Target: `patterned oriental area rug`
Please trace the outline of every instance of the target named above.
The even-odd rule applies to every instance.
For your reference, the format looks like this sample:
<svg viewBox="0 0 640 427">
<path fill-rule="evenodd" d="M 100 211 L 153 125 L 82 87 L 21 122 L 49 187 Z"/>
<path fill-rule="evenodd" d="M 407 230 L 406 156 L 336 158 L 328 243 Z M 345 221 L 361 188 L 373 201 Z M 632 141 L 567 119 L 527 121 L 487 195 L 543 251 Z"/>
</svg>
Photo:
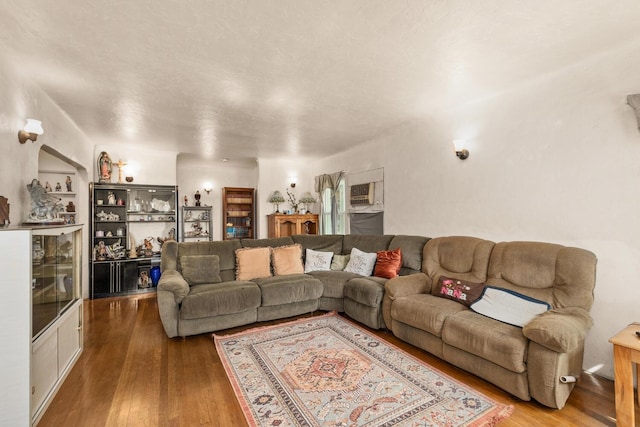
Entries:
<svg viewBox="0 0 640 427">
<path fill-rule="evenodd" d="M 430 367 L 423 362 L 334 313 L 251 330 L 227 336 L 214 335 L 215 344 L 235 393 L 250 426 L 493 426 L 510 415 L 514 407 L 499 404 L 450 377 Z"/>
</svg>

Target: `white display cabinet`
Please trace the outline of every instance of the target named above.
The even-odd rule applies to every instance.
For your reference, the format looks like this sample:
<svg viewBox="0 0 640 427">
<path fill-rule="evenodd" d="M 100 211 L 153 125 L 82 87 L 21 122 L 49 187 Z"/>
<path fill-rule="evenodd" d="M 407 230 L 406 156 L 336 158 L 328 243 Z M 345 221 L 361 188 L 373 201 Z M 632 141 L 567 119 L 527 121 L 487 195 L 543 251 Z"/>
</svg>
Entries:
<svg viewBox="0 0 640 427">
<path fill-rule="evenodd" d="M 2 394 L 0 401 L 0 425 L 26 426 L 37 423 L 82 352 L 83 344 L 83 317 L 81 291 L 81 225 L 68 225 L 51 227 L 15 228 L 0 228 L 0 266 L 2 266 L 4 291 L 1 305 L 0 338 L 3 344 L 0 354 L 0 375 L 3 379 Z"/>
</svg>

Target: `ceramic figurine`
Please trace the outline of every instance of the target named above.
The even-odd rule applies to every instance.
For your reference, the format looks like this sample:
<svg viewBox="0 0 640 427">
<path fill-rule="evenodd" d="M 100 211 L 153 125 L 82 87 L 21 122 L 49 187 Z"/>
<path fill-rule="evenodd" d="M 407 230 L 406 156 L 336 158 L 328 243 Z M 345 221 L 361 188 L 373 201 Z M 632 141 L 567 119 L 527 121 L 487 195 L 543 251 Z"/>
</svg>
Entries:
<svg viewBox="0 0 640 427">
<path fill-rule="evenodd" d="M 72 192 L 72 181 L 70 177 L 71 176 L 67 176 L 65 181 L 66 185 L 67 192 Z"/>
<path fill-rule="evenodd" d="M 100 183 L 110 183 L 111 181 L 112 166 L 112 162 L 108 154 L 104 151 L 100 153 L 98 160 L 99 180 Z"/>
<path fill-rule="evenodd" d="M 56 193 L 57 192 L 61 192 L 62 190 L 61 184 L 58 181 L 55 188 Z"/>
</svg>

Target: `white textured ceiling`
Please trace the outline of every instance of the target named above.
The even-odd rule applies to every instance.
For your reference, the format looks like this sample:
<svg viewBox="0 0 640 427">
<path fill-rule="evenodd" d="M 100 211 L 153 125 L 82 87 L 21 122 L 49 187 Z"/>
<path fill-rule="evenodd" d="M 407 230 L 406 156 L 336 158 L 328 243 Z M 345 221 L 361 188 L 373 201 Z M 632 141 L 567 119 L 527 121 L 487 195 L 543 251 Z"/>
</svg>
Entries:
<svg viewBox="0 0 640 427">
<path fill-rule="evenodd" d="M 637 38 L 640 9 L 639 0 L 485 0 L 481 1 L 375 0 L 110 0 L 1 0 L 0 5 L 0 40 L 3 56 L 37 84 L 98 144 L 140 142 L 160 149 L 199 154 L 207 158 L 276 158 L 297 155 L 326 156 L 367 140 L 405 122 L 440 109 L 490 95 L 629 41 L 629 37 Z"/>
</svg>

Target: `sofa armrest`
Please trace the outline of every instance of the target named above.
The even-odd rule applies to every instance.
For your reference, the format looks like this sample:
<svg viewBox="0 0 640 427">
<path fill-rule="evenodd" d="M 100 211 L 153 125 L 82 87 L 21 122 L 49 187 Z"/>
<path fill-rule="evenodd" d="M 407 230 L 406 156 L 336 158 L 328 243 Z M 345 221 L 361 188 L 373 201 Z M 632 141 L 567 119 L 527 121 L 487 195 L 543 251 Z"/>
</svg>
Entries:
<svg viewBox="0 0 640 427">
<path fill-rule="evenodd" d="M 385 282 L 385 294 L 391 300 L 415 294 L 428 293 L 430 290 L 430 279 L 426 274 L 421 273 L 402 276 L 398 276 Z"/>
<path fill-rule="evenodd" d="M 569 307 L 550 310 L 536 317 L 523 327 L 523 333 L 526 338 L 556 352 L 563 353 L 572 351 L 579 347 L 583 343 L 587 333 L 593 323 L 591 318 L 586 310 L 576 307 Z"/>
<path fill-rule="evenodd" d="M 164 270 L 158 283 L 158 290 L 171 292 L 174 296 L 176 304 L 180 304 L 185 297 L 189 294 L 190 288 L 188 284 L 181 274 L 175 270 Z"/>
<path fill-rule="evenodd" d="M 426 293 L 430 291 L 430 278 L 425 274 L 421 272 L 414 274 L 395 277 L 385 282 L 385 291 L 382 303 L 382 310 L 383 320 L 387 329 L 393 329 L 393 325 L 391 315 L 391 307 L 392 303 L 395 299 L 415 294 Z"/>
</svg>

